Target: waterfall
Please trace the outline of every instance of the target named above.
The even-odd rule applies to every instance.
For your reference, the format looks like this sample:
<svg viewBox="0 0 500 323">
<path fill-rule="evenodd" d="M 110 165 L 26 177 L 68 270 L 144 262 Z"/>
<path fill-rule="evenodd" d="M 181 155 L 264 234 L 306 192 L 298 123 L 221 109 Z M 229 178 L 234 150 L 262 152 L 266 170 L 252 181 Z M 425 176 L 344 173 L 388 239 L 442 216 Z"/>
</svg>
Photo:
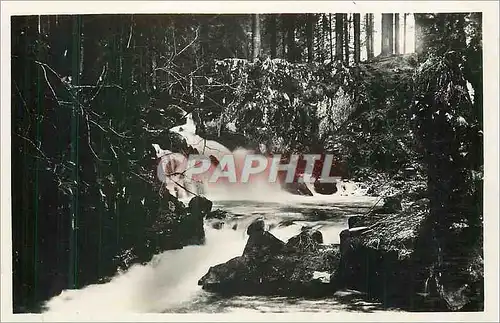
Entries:
<svg viewBox="0 0 500 323">
<path fill-rule="evenodd" d="M 256 152 L 242 148 L 238 148 L 232 151 L 220 143 L 214 140 L 208 140 L 196 134 L 196 125 L 190 112 L 186 117 L 186 123 L 169 129 L 170 132 L 180 135 L 192 149 L 211 160 L 212 164 L 204 174 L 194 179 L 184 176 L 188 167 L 186 157 L 182 154 L 162 149 L 158 143 L 153 144 L 160 162 L 158 177 L 164 180 L 166 186 L 172 195 L 184 200 L 196 195 L 203 195 L 212 199 L 234 199 L 247 200 L 264 199 L 270 196 L 276 198 L 276 195 L 289 194 L 283 191 L 279 182 L 270 182 L 268 178 L 270 161 L 268 158 L 268 167 L 260 174 L 253 174 L 249 183 L 230 182 L 222 178 L 213 183 L 209 183 L 209 178 L 216 171 L 222 171 L 216 162 L 223 160 L 224 156 L 229 155 L 233 157 L 237 178 L 240 173 L 245 162 L 245 157 Z M 332 195 L 341 196 L 360 196 L 365 195 L 368 188 L 362 185 L 348 181 L 337 182 L 338 191 Z M 306 185 L 313 195 L 317 195 L 313 184 L 306 181 Z"/>
<path fill-rule="evenodd" d="M 216 199 L 226 196 L 235 199 L 245 199 L 249 197 L 248 193 L 252 192 L 252 195 L 259 194 L 265 196 L 269 194 L 282 194 L 283 192 L 279 183 L 268 183 L 266 174 L 252 176 L 252 186 L 247 183 L 230 183 L 222 178 L 215 183 L 209 183 L 209 178 L 215 170 L 221 170 L 217 165 L 213 164 L 207 172 L 196 181 L 183 175 L 187 169 L 186 158 L 184 155 L 167 150 L 162 149 L 158 143 L 153 144 L 159 159 L 164 178 L 167 174 L 170 180 L 166 180 L 166 186 L 173 195 L 181 199 L 187 199 L 191 197 L 195 194 L 199 194 Z M 221 161 L 225 155 L 232 155 L 238 174 L 241 170 L 246 156 L 255 152 L 242 148 L 238 148 L 232 151 L 220 143 L 214 140 L 208 140 L 196 134 L 196 126 L 193 120 L 191 112 L 186 115 L 186 124 L 174 127 L 168 130 L 183 137 L 188 145 L 200 154 L 208 158 L 212 161 Z M 160 173 L 158 177 L 162 177 Z"/>
</svg>

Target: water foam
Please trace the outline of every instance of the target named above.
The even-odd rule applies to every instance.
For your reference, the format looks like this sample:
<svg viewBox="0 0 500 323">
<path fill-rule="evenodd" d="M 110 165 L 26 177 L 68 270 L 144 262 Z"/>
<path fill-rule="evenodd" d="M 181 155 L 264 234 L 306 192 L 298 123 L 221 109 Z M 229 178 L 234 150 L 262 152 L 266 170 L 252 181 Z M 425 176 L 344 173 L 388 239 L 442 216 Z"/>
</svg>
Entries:
<svg viewBox="0 0 500 323">
<path fill-rule="evenodd" d="M 202 246 L 188 246 L 178 250 L 170 250 L 154 256 L 150 262 L 144 265 L 138 264 L 134 265 L 124 273 L 118 274 L 107 283 L 90 285 L 79 290 L 65 290 L 59 295 L 49 300 L 45 305 L 48 314 L 65 314 L 101 312 L 102 313 L 142 313 L 161 312 L 166 308 L 178 306 L 191 299 L 200 289 L 196 281 L 205 274 L 211 266 L 223 262 L 240 255 L 246 242 L 246 238 L 240 230 L 236 231 L 229 228 L 218 231 L 206 226 L 206 244 Z"/>
</svg>

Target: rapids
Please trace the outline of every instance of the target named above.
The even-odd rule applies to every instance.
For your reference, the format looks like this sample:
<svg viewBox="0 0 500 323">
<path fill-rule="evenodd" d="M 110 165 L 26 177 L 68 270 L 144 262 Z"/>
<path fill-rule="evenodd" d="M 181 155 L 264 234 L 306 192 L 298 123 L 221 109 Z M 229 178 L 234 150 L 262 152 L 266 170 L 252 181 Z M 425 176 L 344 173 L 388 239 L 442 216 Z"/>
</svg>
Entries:
<svg viewBox="0 0 500 323">
<path fill-rule="evenodd" d="M 323 234 L 324 243 L 339 243 L 339 232 L 347 227 L 348 216 L 364 213 L 376 200 L 365 195 L 366 188 L 351 182 L 338 182 L 339 191 L 332 195 L 322 195 L 315 193 L 312 183 L 307 185 L 314 196 L 297 196 L 281 190 L 279 184 L 271 184 L 263 180 L 255 180 L 250 183 L 231 185 L 204 185 L 204 195 L 214 202 L 213 209 L 224 209 L 234 216 L 226 221 L 222 229 L 213 229 L 209 220 L 205 220 L 206 243 L 201 246 L 187 246 L 182 249 L 166 251 L 154 256 L 148 264 L 135 264 L 124 272 L 119 272 L 107 283 L 90 285 L 78 290 L 66 290 L 45 303 L 46 313 L 154 313 L 177 312 L 243 312 L 247 311 L 268 312 L 372 310 L 377 308 L 377 304 L 365 302 L 347 290 L 330 297 L 318 300 L 277 297 L 220 297 L 204 291 L 196 283 L 212 266 L 226 261 L 241 254 L 247 241 L 246 228 L 256 217 L 264 218 L 268 231 L 285 242 L 291 237 L 299 233 L 303 225 L 317 227 Z M 190 146 L 207 155 L 227 153 L 228 149 L 216 142 L 207 143 L 195 133 L 196 127 L 189 115 L 186 124 L 169 129 L 184 137 Z M 163 149 L 157 144 L 153 144 L 159 158 L 174 171 L 182 171 L 182 165 L 174 161 L 181 155 Z M 188 191 L 178 195 L 186 205 L 192 195 Z M 248 152 L 242 149 L 232 152 L 240 160 Z M 166 187 L 172 191 L 176 187 L 170 183 Z"/>
<path fill-rule="evenodd" d="M 362 213 L 373 204 L 373 198 L 354 196 L 297 196 L 284 193 L 261 200 L 248 198 L 242 201 L 237 197 L 214 201 L 214 209 L 221 208 L 234 214 L 233 218 L 227 221 L 222 229 L 218 230 L 212 228 L 208 219 L 205 224 L 206 244 L 201 246 L 188 246 L 178 250 L 165 251 L 154 256 L 150 262 L 144 265 L 136 264 L 124 272 L 118 274 L 107 283 L 91 285 L 78 290 L 66 290 L 46 303 L 47 313 L 57 314 L 92 313 L 153 313 L 176 312 L 233 312 L 238 313 L 247 311 L 268 312 L 321 311 L 329 312 L 342 311 L 346 309 L 364 311 L 377 308 L 377 304 L 364 302 L 361 298 L 347 301 L 341 297 L 325 298 L 318 300 L 277 297 L 245 297 L 241 296 L 221 297 L 203 291 L 196 283 L 212 266 L 226 261 L 241 254 L 247 241 L 246 228 L 256 217 L 263 217 L 270 232 L 283 241 L 299 233 L 303 225 L 316 226 L 323 233 L 324 243 L 339 243 L 339 232 L 346 228 L 348 216 Z M 236 223 L 237 229 L 232 228 Z"/>
</svg>

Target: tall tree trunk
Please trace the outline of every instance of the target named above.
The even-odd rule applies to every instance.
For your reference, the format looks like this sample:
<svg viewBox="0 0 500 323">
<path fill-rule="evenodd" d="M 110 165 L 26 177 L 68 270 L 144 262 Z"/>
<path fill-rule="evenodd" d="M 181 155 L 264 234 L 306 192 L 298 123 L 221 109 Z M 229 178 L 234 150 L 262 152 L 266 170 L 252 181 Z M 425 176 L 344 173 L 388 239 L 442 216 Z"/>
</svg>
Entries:
<svg viewBox="0 0 500 323">
<path fill-rule="evenodd" d="M 370 45 L 369 41 L 370 27 L 369 20 L 370 22 L 369 13 L 365 14 L 365 47 L 367 58 L 368 60 L 370 57 Z"/>
<path fill-rule="evenodd" d="M 270 19 L 270 44 L 271 58 L 276 58 L 277 56 L 277 25 L 276 16 L 275 14 L 271 14 Z"/>
<path fill-rule="evenodd" d="M 328 50 L 326 43 L 327 43 L 326 39 L 328 39 L 328 35 L 327 33 L 329 32 L 328 27 L 328 22 L 326 18 L 326 14 L 321 14 L 321 29 L 320 46 L 319 44 L 320 49 L 321 61 L 325 60 L 327 56 L 325 53 L 326 50 Z"/>
<path fill-rule="evenodd" d="M 70 243 L 69 250 L 70 254 L 69 261 L 69 277 L 68 286 L 71 288 L 78 288 L 78 257 L 78 233 L 77 229 L 79 220 L 79 200 L 78 187 L 71 196 L 71 201 L 70 214 L 71 219 L 70 228 Z M 75 183 L 79 183 L 79 136 L 80 132 L 79 119 L 79 112 L 80 107 L 75 102 L 73 109 L 71 123 L 71 160 L 73 163 L 72 179 Z M 73 21 L 73 59 L 72 84 L 79 85 L 80 81 L 82 61 L 82 50 L 81 33 L 82 21 L 80 16 L 74 16 Z"/>
<path fill-rule="evenodd" d="M 400 51 L 400 22 L 399 13 L 396 13 L 395 15 L 394 26 L 395 26 L 394 31 L 395 34 L 394 41 L 395 54 L 397 55 L 401 54 Z"/>
<path fill-rule="evenodd" d="M 333 52 L 333 36 L 332 19 L 332 14 L 329 14 L 329 20 L 328 18 L 329 26 L 329 42 L 330 58 L 333 62 L 334 57 Z"/>
<path fill-rule="evenodd" d="M 353 17 L 354 21 L 354 62 L 359 64 L 360 60 L 361 47 L 360 40 L 360 15 L 359 13 L 355 13 Z"/>
<path fill-rule="evenodd" d="M 343 59 L 343 40 L 344 36 L 343 29 L 344 25 L 343 21 L 344 15 L 340 13 L 336 13 L 335 16 L 335 33 L 336 37 L 335 42 L 335 59 L 338 60 L 342 61 Z"/>
<path fill-rule="evenodd" d="M 201 53 L 200 57 L 208 58 L 209 50 L 209 35 L 208 17 L 203 17 L 200 24 L 200 47 Z"/>
<path fill-rule="evenodd" d="M 287 33 L 288 61 L 291 62 L 295 62 L 296 58 L 295 39 L 295 17 L 293 14 L 289 14 L 288 16 L 287 14 L 287 23 L 288 21 L 287 28 Z"/>
<path fill-rule="evenodd" d="M 415 34 L 414 38 L 415 44 L 414 43 L 415 52 L 418 54 L 422 54 L 423 52 L 424 47 L 423 38 L 422 21 L 421 20 L 425 14 L 416 14 L 415 12 L 414 17 L 414 24 Z"/>
<path fill-rule="evenodd" d="M 367 15 L 366 13 L 366 42 L 367 58 L 368 60 L 372 59 L 374 55 L 373 44 L 373 14 L 368 13 Z"/>
<path fill-rule="evenodd" d="M 258 14 L 253 14 L 252 17 L 252 61 L 254 61 L 258 58 L 260 54 L 260 50 L 261 46 L 260 45 L 261 41 L 260 30 L 260 15 Z"/>
<path fill-rule="evenodd" d="M 306 25 L 306 40 L 307 44 L 308 62 L 312 62 L 314 58 L 313 40 L 314 22 L 314 14 L 306 14 L 306 20 L 307 18 Z"/>
<path fill-rule="evenodd" d="M 407 37 L 407 13 L 404 13 L 403 30 L 403 54 L 406 54 L 406 50 L 407 46 L 406 47 Z"/>
<path fill-rule="evenodd" d="M 280 15 L 281 19 L 281 46 L 282 44 L 281 51 L 282 51 L 281 56 L 284 59 L 286 59 L 287 55 L 286 56 L 287 50 L 287 28 L 288 24 L 287 22 L 287 18 L 286 14 L 282 14 Z"/>
<path fill-rule="evenodd" d="M 382 27 L 381 50 L 381 56 L 388 56 L 393 54 L 393 14 L 382 14 Z"/>
<path fill-rule="evenodd" d="M 347 65 L 348 64 L 349 64 L 350 51 L 349 48 L 350 36 L 349 38 L 350 28 L 350 23 L 349 14 L 344 14 L 344 53 L 345 57 L 344 59 Z"/>
<path fill-rule="evenodd" d="M 461 13 L 457 14 L 454 14 L 452 19 L 454 20 L 455 24 L 455 28 L 452 29 L 454 29 L 450 34 L 452 40 L 450 48 L 453 50 L 459 51 L 467 47 L 465 29 L 466 31 L 465 15 Z"/>
</svg>

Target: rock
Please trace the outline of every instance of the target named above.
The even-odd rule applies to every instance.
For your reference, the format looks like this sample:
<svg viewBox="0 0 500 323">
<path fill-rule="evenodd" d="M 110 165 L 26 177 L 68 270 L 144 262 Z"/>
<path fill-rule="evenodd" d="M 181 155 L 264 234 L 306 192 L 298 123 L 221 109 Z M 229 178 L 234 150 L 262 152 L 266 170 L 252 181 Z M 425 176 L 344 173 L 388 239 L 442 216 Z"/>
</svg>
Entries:
<svg viewBox="0 0 500 323">
<path fill-rule="evenodd" d="M 225 219 L 229 216 L 229 212 L 220 209 L 216 209 L 216 210 L 210 212 L 206 215 L 206 219 L 221 219 L 219 220 Z"/>
<path fill-rule="evenodd" d="M 306 229 L 296 236 L 290 238 L 286 244 L 287 250 L 293 250 L 299 252 L 313 252 L 318 250 L 320 245 L 323 241 L 323 237 L 321 232 L 316 230 Z"/>
<path fill-rule="evenodd" d="M 322 181 L 319 177 L 314 183 L 314 189 L 317 193 L 325 195 L 331 195 L 337 192 L 338 191 L 337 184 L 335 183 L 330 183 Z"/>
<path fill-rule="evenodd" d="M 318 246 L 314 252 L 309 252 L 307 248 L 292 250 L 285 250 L 285 244 L 268 232 L 257 231 L 250 235 L 243 255 L 232 259 L 225 263 L 211 267 L 207 273 L 198 282 L 205 290 L 225 294 L 260 295 L 302 295 L 322 295 L 331 294 L 333 286 L 330 278 L 337 269 L 339 262 L 339 247 L 334 245 L 328 246 Z M 318 235 L 307 231 L 300 233 L 308 238 L 313 243 L 317 243 Z M 298 240 L 291 238 L 292 242 Z"/>
<path fill-rule="evenodd" d="M 273 235 L 266 231 L 261 232 L 255 232 L 249 236 L 248 240 L 243 252 L 243 256 L 248 256 L 252 258 L 262 258 L 282 253 L 285 249 L 285 243 L 277 238 Z"/>
<path fill-rule="evenodd" d="M 223 228 L 224 224 L 224 222 L 220 221 L 215 221 L 217 222 L 213 222 L 211 226 L 213 228 L 217 230 L 219 230 Z"/>
<path fill-rule="evenodd" d="M 255 220 L 248 226 L 247 230 L 247 234 L 249 235 L 251 235 L 254 233 L 259 233 L 264 232 L 265 228 L 265 223 L 263 219 L 260 218 Z"/>
<path fill-rule="evenodd" d="M 322 244 L 323 242 L 323 236 L 321 232 L 317 230 L 316 230 L 314 231 L 313 231 L 311 235 L 312 239 L 318 243 L 318 244 Z"/>
<path fill-rule="evenodd" d="M 312 280 L 318 280 L 323 283 L 330 283 L 330 279 L 331 275 L 329 272 L 324 272 L 314 271 L 313 274 Z"/>
<path fill-rule="evenodd" d="M 189 201 L 188 208 L 191 213 L 200 213 L 203 217 L 207 216 L 210 212 L 212 208 L 213 203 L 211 201 L 204 197 L 200 196 L 195 196 Z"/>
<path fill-rule="evenodd" d="M 363 227 L 372 225 L 378 221 L 385 218 L 385 215 L 371 214 L 373 215 L 362 215 L 350 216 L 348 219 L 348 227 L 349 229 L 359 227 Z"/>
<path fill-rule="evenodd" d="M 289 227 L 287 226 L 293 225 L 295 224 L 295 220 L 283 220 L 279 223 L 279 227 Z"/>
<path fill-rule="evenodd" d="M 384 198 L 384 202 L 382 206 L 376 206 L 370 211 L 369 215 L 386 214 L 393 214 L 402 211 L 402 204 L 401 206 L 402 198 L 399 196 L 390 196 Z"/>
<path fill-rule="evenodd" d="M 401 196 L 390 196 L 384 198 L 384 203 L 383 207 L 389 212 L 386 213 L 394 213 L 398 212 L 402 210 L 402 206 L 401 204 L 402 200 Z"/>
<path fill-rule="evenodd" d="M 313 196 L 313 194 L 309 189 L 305 183 L 301 182 L 294 182 L 290 183 L 283 183 L 282 185 L 282 189 L 292 194 L 297 195 L 309 196 Z"/>
<path fill-rule="evenodd" d="M 169 193 L 162 196 L 156 213 L 152 213 L 151 219 L 145 223 L 144 227 L 134 227 L 133 232 L 141 234 L 142 239 L 142 243 L 139 243 L 134 239 L 132 244 L 119 250 L 112 259 L 113 265 L 108 267 L 113 270 L 110 275 L 116 272 L 116 267 L 125 270 L 135 263 L 142 263 L 151 260 L 154 254 L 157 254 L 166 250 L 180 249 L 189 245 L 199 245 L 205 243 L 205 236 L 203 218 L 200 213 L 191 213 L 189 209 L 180 201 Z"/>
<path fill-rule="evenodd" d="M 237 230 L 238 226 L 238 224 L 236 223 L 232 226 L 232 230 Z"/>
<path fill-rule="evenodd" d="M 353 289 L 365 292 L 371 297 L 377 298 L 388 306 L 402 306 L 411 310 L 421 310 L 428 308 L 446 310 L 462 310 L 468 308 L 481 308 L 483 287 L 481 243 L 470 244 L 481 234 L 467 232 L 468 228 L 458 228 L 455 234 L 450 229 L 436 238 L 447 242 L 438 248 L 433 237 L 434 225 L 429 216 L 428 200 L 422 200 L 415 203 L 405 211 L 385 216 L 372 225 L 371 222 L 360 223 L 365 217 L 354 218 L 350 222 L 350 229 L 343 230 L 340 234 L 340 249 L 341 259 L 338 272 L 335 278 L 338 287 Z M 437 263 L 438 259 L 444 259 L 441 264 Z M 435 271 L 440 269 L 440 274 L 436 276 Z"/>
</svg>

